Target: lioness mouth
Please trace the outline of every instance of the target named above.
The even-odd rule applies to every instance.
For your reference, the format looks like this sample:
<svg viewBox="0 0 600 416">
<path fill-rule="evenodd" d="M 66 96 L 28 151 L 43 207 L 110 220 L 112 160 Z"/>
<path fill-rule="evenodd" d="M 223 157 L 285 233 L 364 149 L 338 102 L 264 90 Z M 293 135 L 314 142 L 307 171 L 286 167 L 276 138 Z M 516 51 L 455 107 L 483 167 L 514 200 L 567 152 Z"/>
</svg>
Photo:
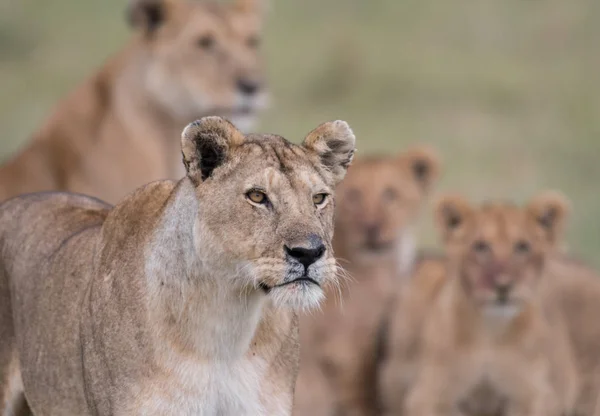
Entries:
<svg viewBox="0 0 600 416">
<path fill-rule="evenodd" d="M 264 283 L 260 283 L 259 286 L 264 292 L 268 294 L 273 288 L 277 288 L 286 286 L 295 283 L 299 283 L 304 282 L 312 284 L 314 284 L 320 287 L 320 284 L 315 280 L 306 276 L 302 276 L 304 277 L 297 278 L 288 282 L 286 282 L 276 285 L 272 286 L 268 286 L 268 285 Z"/>
</svg>

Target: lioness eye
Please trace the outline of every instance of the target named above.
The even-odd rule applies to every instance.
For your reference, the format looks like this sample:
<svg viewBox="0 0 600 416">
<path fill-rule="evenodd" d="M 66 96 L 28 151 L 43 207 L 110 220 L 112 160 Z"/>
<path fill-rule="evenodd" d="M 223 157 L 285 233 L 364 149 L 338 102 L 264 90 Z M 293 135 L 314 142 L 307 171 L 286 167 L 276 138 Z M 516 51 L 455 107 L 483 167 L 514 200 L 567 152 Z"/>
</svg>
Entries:
<svg viewBox="0 0 600 416">
<path fill-rule="evenodd" d="M 258 36 L 251 36 L 247 38 L 246 42 L 248 47 L 252 48 L 256 48 L 259 46 L 260 42 L 260 40 Z"/>
<path fill-rule="evenodd" d="M 479 240 L 473 243 L 473 250 L 478 253 L 487 253 L 490 249 L 490 247 L 488 243 L 482 240 Z"/>
<path fill-rule="evenodd" d="M 216 42 L 214 37 L 212 35 L 208 34 L 199 38 L 197 42 L 198 46 L 204 49 L 208 50 L 213 48 Z"/>
<path fill-rule="evenodd" d="M 515 252 L 522 254 L 525 254 L 529 252 L 530 250 L 530 245 L 527 241 L 521 240 L 516 243 L 514 248 Z"/>
<path fill-rule="evenodd" d="M 322 205 L 325 202 L 327 195 L 328 194 L 322 193 L 318 194 L 315 194 L 313 197 L 313 203 L 318 206 L 318 205 Z"/>
<path fill-rule="evenodd" d="M 268 200 L 266 194 L 261 191 L 255 190 L 250 190 L 246 195 L 247 198 L 252 202 L 258 204 L 265 204 Z"/>
</svg>

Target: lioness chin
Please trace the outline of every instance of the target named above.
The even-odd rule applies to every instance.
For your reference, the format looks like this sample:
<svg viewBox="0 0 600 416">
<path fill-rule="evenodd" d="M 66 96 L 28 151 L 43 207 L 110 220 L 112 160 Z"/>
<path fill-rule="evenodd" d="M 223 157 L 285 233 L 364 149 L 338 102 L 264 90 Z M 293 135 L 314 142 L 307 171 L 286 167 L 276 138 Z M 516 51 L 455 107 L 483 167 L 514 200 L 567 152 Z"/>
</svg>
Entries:
<svg viewBox="0 0 600 416">
<path fill-rule="evenodd" d="M 176 184 L 165 180 L 143 186 L 113 208 L 96 199 L 67 193 L 39 193 L 18 197 L 5 203 L 0 209 L 0 415 L 27 406 L 38 415 L 289 415 L 299 359 L 296 309 L 313 308 L 323 296 L 323 288 L 336 282 L 336 267 L 331 248 L 333 229 L 333 189 L 345 174 L 354 152 L 355 137 L 345 121 L 326 123 L 313 130 L 299 147 L 276 135 L 244 135 L 231 124 L 219 117 L 208 117 L 187 127 L 182 136 L 182 153 L 187 176 Z"/>
<path fill-rule="evenodd" d="M 155 180 L 180 178 L 185 174 L 181 168 L 179 143 L 175 139 L 183 126 L 202 116 L 218 115 L 225 117 L 245 131 L 251 129 L 257 114 L 267 104 L 267 94 L 260 53 L 260 40 L 263 15 L 261 0 L 229 0 L 224 4 L 214 0 L 129 0 L 128 15 L 130 25 L 135 32 L 131 41 L 69 95 L 60 101 L 50 116 L 21 151 L 0 167 L 0 202 L 22 193 L 56 190 L 84 193 L 114 203 L 138 187 Z"/>
</svg>

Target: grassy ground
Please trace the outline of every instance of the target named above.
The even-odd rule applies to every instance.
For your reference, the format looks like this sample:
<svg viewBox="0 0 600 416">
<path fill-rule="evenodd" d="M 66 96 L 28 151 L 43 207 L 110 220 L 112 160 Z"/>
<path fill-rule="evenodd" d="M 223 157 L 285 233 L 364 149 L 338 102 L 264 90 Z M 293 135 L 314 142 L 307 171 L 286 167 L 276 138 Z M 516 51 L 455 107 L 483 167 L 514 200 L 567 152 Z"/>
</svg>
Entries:
<svg viewBox="0 0 600 416">
<path fill-rule="evenodd" d="M 510 198 L 522 201 L 538 190 L 551 187 L 563 190 L 573 200 L 574 216 L 569 238 L 573 251 L 600 267 L 600 170 L 600 2 L 593 0 L 456 0 L 447 2 L 430 0 L 271 0 L 266 48 L 274 99 L 271 111 L 263 118 L 261 130 L 277 132 L 298 141 L 311 127 L 326 119 L 343 118 L 350 122 L 358 136 L 360 153 L 399 151 L 412 143 L 425 142 L 438 146 L 446 164 L 440 190 L 459 190 L 477 200 L 488 198 Z M 54 0 L 48 3 L 35 0 L 4 0 L 0 4 L 0 157 L 14 151 L 32 132 L 58 99 L 121 45 L 128 34 L 123 19 L 124 0 Z M 423 240 L 430 245 L 436 240 L 426 215 L 423 222 Z"/>
</svg>

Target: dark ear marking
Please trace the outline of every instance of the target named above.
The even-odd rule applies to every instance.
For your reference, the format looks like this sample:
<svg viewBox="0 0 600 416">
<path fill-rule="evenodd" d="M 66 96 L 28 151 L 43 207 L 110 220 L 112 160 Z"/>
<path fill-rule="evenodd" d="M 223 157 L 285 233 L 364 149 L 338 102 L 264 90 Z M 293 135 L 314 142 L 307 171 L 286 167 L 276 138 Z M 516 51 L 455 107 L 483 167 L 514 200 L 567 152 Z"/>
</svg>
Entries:
<svg viewBox="0 0 600 416">
<path fill-rule="evenodd" d="M 340 120 L 330 122 L 323 123 L 308 134 L 304 140 L 302 145 L 306 149 L 319 157 L 322 165 L 331 173 L 334 184 L 339 183 L 344 177 L 348 168 L 352 161 L 355 151 L 355 137 L 347 122 Z"/>
<path fill-rule="evenodd" d="M 432 147 L 425 145 L 421 145 L 409 149 L 399 155 L 399 161 L 404 171 L 409 173 L 414 178 L 418 185 L 423 191 L 428 192 L 437 180 L 441 169 L 441 162 L 436 150 Z"/>
<path fill-rule="evenodd" d="M 430 171 L 430 168 L 427 162 L 423 160 L 416 160 L 413 165 L 413 171 L 417 179 L 421 180 L 425 179 L 428 175 Z"/>
<path fill-rule="evenodd" d="M 546 211 L 541 214 L 537 219 L 538 223 L 542 226 L 547 229 L 551 229 L 556 220 L 557 212 L 555 208 L 553 207 L 549 207 Z"/>
<path fill-rule="evenodd" d="M 198 143 L 198 152 L 201 158 L 202 163 L 200 164 L 201 177 L 203 181 L 207 179 L 217 166 L 221 165 L 225 159 L 226 147 L 217 142 L 208 142 L 202 141 Z"/>
<path fill-rule="evenodd" d="M 446 209 L 446 223 L 449 229 L 453 229 L 461 225 L 462 221 L 463 221 L 460 215 L 457 213 L 447 208 Z"/>
<path fill-rule="evenodd" d="M 181 141 L 183 161 L 187 175 L 196 186 L 210 177 L 215 169 L 224 163 L 230 150 L 242 144 L 245 139 L 242 133 L 238 130 L 228 121 L 219 117 L 205 117 L 188 125 L 184 130 L 182 134 Z"/>
<path fill-rule="evenodd" d="M 165 0 L 131 0 L 127 12 L 127 18 L 129 23 L 132 27 L 142 29 L 148 34 L 152 33 L 165 21 L 167 12 L 166 7 Z"/>
<path fill-rule="evenodd" d="M 459 238 L 464 234 L 465 230 L 473 211 L 468 201 L 459 195 L 447 195 L 438 200 L 435 210 L 436 223 L 443 241 L 447 242 L 452 239 Z"/>
</svg>

